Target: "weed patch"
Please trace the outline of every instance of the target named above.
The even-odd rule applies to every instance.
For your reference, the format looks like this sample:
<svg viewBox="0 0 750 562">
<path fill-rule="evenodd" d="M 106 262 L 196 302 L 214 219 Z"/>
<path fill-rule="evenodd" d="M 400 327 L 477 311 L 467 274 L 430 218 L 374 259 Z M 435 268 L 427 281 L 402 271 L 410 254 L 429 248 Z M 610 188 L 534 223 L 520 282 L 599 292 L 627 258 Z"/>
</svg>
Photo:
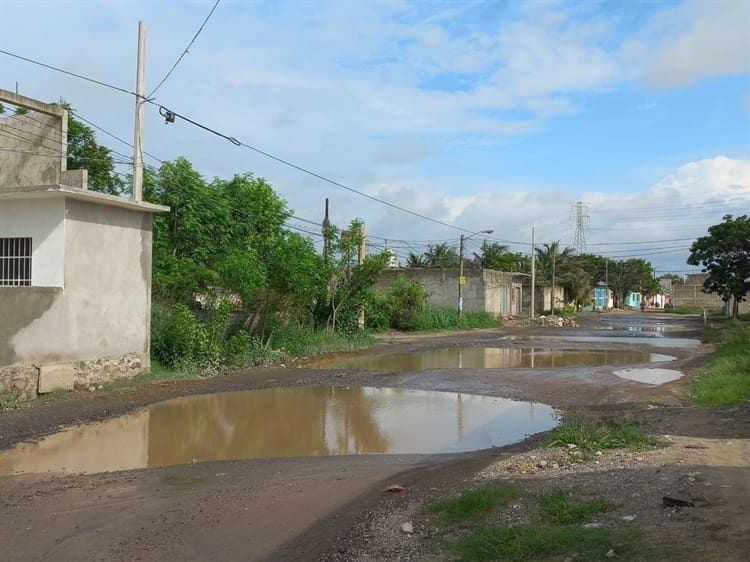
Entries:
<svg viewBox="0 0 750 562">
<path fill-rule="evenodd" d="M 617 448 L 626 448 L 637 450 L 665 446 L 669 443 L 655 436 L 639 430 L 636 422 L 614 419 L 594 420 L 578 415 L 565 417 L 562 424 L 553 430 L 543 442 L 546 447 L 575 445 L 583 451 L 589 452 L 599 450 Z"/>
<path fill-rule="evenodd" d="M 402 328 L 407 331 L 425 331 L 478 328 L 490 328 L 499 327 L 503 324 L 488 313 L 484 312 L 465 313 L 459 318 L 457 310 L 451 309 L 428 309 L 415 314 L 407 321 L 402 324 Z"/>
<path fill-rule="evenodd" d="M 502 560 L 512 562 L 550 560 L 562 560 L 564 555 L 575 555 L 576 562 L 596 562 L 609 559 L 606 554 L 612 550 L 618 560 L 662 560 L 666 557 L 644 541 L 642 532 L 635 529 L 618 530 L 614 529 L 527 525 L 519 525 L 507 527 L 480 528 L 452 543 L 449 547 L 462 562 L 476 562 Z"/>
<path fill-rule="evenodd" d="M 539 500 L 539 509 L 540 515 L 545 522 L 555 525 L 568 525 L 586 522 L 596 515 L 614 510 L 618 505 L 605 500 L 597 499 L 585 502 L 574 500 L 569 490 L 559 489 L 540 495 Z"/>
<path fill-rule="evenodd" d="M 438 513 L 443 521 L 447 523 L 455 523 L 470 520 L 475 520 L 492 512 L 498 505 L 507 503 L 519 497 L 520 493 L 518 487 L 507 484 L 489 484 L 462 493 L 454 498 L 449 498 L 433 502 L 428 508 L 429 512 Z"/>
<path fill-rule="evenodd" d="M 688 392 L 691 400 L 703 406 L 714 407 L 736 404 L 746 400 L 750 400 L 750 327 L 734 325 L 726 328 L 726 341 L 720 344 L 707 369 L 689 385 Z"/>
</svg>

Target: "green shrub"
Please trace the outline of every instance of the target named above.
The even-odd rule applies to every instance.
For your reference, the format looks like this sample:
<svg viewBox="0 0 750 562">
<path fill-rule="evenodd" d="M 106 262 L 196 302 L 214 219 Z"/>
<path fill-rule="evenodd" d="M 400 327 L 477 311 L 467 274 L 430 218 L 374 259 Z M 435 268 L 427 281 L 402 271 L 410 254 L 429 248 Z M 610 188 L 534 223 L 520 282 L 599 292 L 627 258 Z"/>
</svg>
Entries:
<svg viewBox="0 0 750 562">
<path fill-rule="evenodd" d="M 391 282 L 386 290 L 381 296 L 379 300 L 392 328 L 402 329 L 415 315 L 425 310 L 427 305 L 427 294 L 423 286 L 418 282 L 409 280 L 402 274 L 396 276 Z"/>
</svg>

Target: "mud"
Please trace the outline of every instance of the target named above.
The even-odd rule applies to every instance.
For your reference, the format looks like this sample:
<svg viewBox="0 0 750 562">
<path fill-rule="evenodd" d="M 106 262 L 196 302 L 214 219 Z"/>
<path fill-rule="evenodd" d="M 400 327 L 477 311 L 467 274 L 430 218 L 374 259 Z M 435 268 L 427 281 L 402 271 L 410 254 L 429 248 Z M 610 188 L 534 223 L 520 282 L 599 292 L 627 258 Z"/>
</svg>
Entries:
<svg viewBox="0 0 750 562">
<path fill-rule="evenodd" d="M 0 511 L 5 539 L 2 557 L 9 560 L 172 560 L 314 560 L 320 558 L 354 559 L 375 537 L 362 523 L 376 520 L 400 503 L 452 492 L 485 466 L 534 446 L 534 438 L 508 447 L 454 455 L 377 455 L 291 458 L 209 462 L 90 475 L 54 476 L 26 475 L 0 478 Z M 43 437 L 71 425 L 109 419 L 175 397 L 265 388 L 312 386 L 388 387 L 430 391 L 441 390 L 540 402 L 564 409 L 582 409 L 606 414 L 633 415 L 659 432 L 695 436 L 708 432 L 721 438 L 750 438 L 750 413 L 745 408 L 727 413 L 684 407 L 684 385 L 713 349 L 707 344 L 682 341 L 699 336 L 700 320 L 636 313 L 617 316 L 617 324 L 632 321 L 670 325 L 670 337 L 616 337 L 619 331 L 603 332 L 600 328 L 614 315 L 592 315 L 582 318 L 578 329 L 516 327 L 442 335 L 416 336 L 389 334 L 374 348 L 352 354 L 357 356 L 419 351 L 450 347 L 482 347 L 527 348 L 542 343 L 545 349 L 597 349 L 669 354 L 675 358 L 668 367 L 684 372 L 685 378 L 656 386 L 623 379 L 613 372 L 622 365 L 542 368 L 432 369 L 397 373 L 315 369 L 331 357 L 280 367 L 252 369 L 215 378 L 164 383 L 111 392 L 79 393 L 0 414 L 0 448 Z M 409 493 L 395 499 L 382 491 L 394 481 L 406 485 Z M 728 492 L 746 500 L 748 480 Z M 657 410 L 644 409 L 643 403 L 659 404 Z M 381 559 L 400 559 L 384 550 Z M 726 515 L 729 527 L 736 523 L 733 514 Z M 648 361 L 628 368 L 648 368 Z"/>
</svg>

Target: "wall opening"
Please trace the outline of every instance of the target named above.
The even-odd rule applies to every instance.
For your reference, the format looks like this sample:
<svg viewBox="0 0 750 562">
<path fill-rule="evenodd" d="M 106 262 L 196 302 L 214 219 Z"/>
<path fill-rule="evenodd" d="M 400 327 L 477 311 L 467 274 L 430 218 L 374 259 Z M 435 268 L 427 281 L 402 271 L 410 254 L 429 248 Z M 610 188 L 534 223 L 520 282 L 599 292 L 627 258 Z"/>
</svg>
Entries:
<svg viewBox="0 0 750 562">
<path fill-rule="evenodd" d="M 6 237 L 0 239 L 0 286 L 30 286 L 32 273 L 32 237 Z"/>
</svg>

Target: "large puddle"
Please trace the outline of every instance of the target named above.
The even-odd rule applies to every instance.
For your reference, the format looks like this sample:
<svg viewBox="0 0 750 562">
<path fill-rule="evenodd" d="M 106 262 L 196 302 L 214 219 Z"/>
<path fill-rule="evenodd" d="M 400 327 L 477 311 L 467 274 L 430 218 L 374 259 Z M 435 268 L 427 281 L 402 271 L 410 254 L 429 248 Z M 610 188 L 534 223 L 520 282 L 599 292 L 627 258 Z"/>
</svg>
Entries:
<svg viewBox="0 0 750 562">
<path fill-rule="evenodd" d="M 192 396 L 158 403 L 142 411 L 100 423 L 75 427 L 48 437 L 35 444 L 22 444 L 0 454 L 0 475 L 24 473 L 90 473 L 220 460 L 278 457 L 340 455 L 376 453 L 454 453 L 505 445 L 521 440 L 528 435 L 553 428 L 558 422 L 558 412 L 546 405 L 468 394 L 381 388 L 341 387 L 300 387 L 270 389 Z"/>
<path fill-rule="evenodd" d="M 621 365 L 675 360 L 672 356 L 638 351 L 618 350 L 598 350 L 531 348 L 456 347 L 416 352 L 392 353 L 346 357 L 318 364 L 318 368 L 397 372 L 412 372 L 436 369 L 534 368 L 558 368 L 583 366 Z"/>
</svg>

